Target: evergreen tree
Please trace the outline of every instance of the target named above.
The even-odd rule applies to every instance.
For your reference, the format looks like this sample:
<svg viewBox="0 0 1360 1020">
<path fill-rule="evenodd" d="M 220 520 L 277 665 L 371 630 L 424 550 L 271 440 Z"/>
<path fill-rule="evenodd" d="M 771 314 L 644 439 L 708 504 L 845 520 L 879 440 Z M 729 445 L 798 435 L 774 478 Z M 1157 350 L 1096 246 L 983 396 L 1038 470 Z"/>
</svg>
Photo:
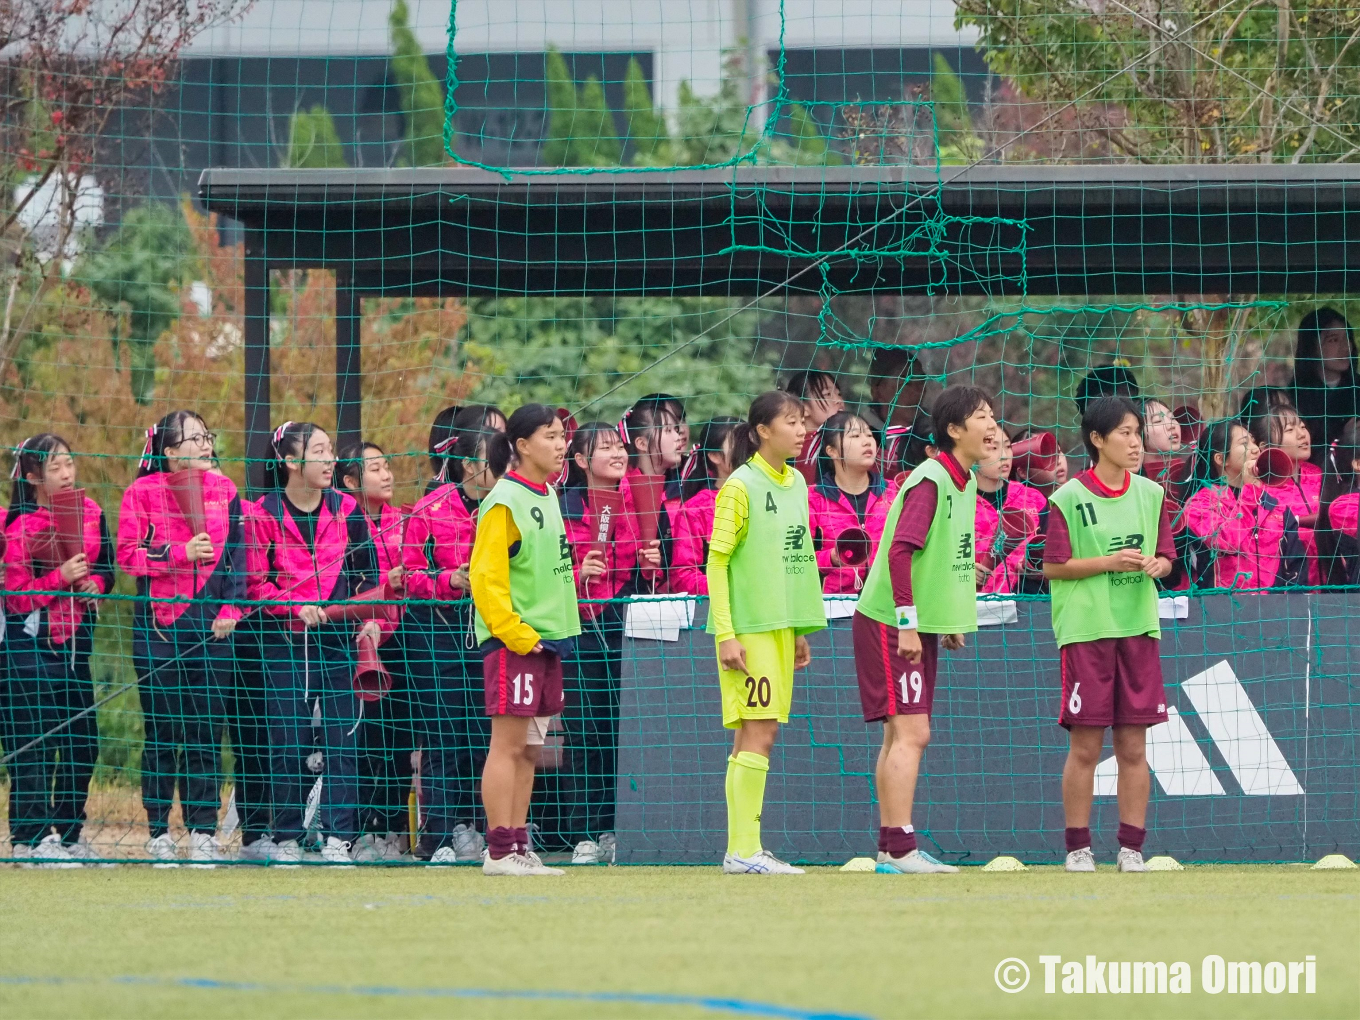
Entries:
<svg viewBox="0 0 1360 1020">
<path fill-rule="evenodd" d="M 290 168 L 336 168 L 348 166 L 332 115 L 321 105 L 315 105 L 308 110 L 295 111 L 290 120 L 288 146 L 283 165 Z"/>
<path fill-rule="evenodd" d="M 569 165 L 577 123 L 577 91 L 569 68 L 562 54 L 551 46 L 546 56 L 545 67 L 547 133 L 541 152 L 541 162 L 549 166 Z"/>
<path fill-rule="evenodd" d="M 622 156 L 622 147 L 611 112 L 608 107 L 602 83 L 594 76 L 590 75 L 578 94 L 576 127 L 570 152 L 569 164 L 579 166 L 618 166 Z"/>
<path fill-rule="evenodd" d="M 632 159 L 635 164 L 655 166 L 672 165 L 674 158 L 672 145 L 664 115 L 655 108 L 653 98 L 636 57 L 630 59 L 623 83 L 623 110 L 627 123 L 628 140 L 632 147 Z"/>
<path fill-rule="evenodd" d="M 444 145 L 444 85 L 436 79 L 414 33 L 409 26 L 409 14 L 405 0 L 396 0 L 389 17 L 389 25 L 393 55 L 390 67 L 396 82 L 405 123 L 405 136 L 399 163 L 411 166 L 436 166 L 446 162 L 447 156 Z"/>
</svg>

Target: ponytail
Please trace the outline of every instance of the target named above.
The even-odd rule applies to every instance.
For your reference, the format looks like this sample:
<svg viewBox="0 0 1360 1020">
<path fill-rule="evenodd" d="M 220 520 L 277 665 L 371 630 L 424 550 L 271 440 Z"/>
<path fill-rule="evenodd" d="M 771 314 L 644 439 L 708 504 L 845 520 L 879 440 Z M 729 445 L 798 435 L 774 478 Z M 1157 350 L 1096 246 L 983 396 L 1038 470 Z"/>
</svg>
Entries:
<svg viewBox="0 0 1360 1020">
<path fill-rule="evenodd" d="M 276 428 L 271 438 L 271 445 L 274 456 L 264 464 L 264 474 L 267 488 L 281 490 L 287 485 L 288 475 L 285 460 L 286 456 L 303 457 L 314 432 L 323 431 L 314 424 L 306 422 L 295 422 L 290 420 Z"/>
<path fill-rule="evenodd" d="M 744 429 L 745 423 L 740 419 L 729 415 L 712 418 L 703 428 L 697 446 L 684 467 L 681 477 L 681 503 L 685 502 L 701 491 L 714 488 L 716 479 L 709 454 L 724 454 L 726 444 L 734 429 Z"/>
<path fill-rule="evenodd" d="M 769 426 L 781 415 L 792 409 L 802 414 L 802 403 L 798 398 L 784 390 L 771 390 L 760 395 L 751 403 L 746 422 L 732 429 L 732 467 L 736 469 L 749 461 L 759 449 L 761 442 L 757 429 L 762 425 Z"/>
<path fill-rule="evenodd" d="M 531 438 L 540 428 L 548 426 L 559 420 L 555 409 L 539 403 L 524 404 L 509 416 L 505 433 L 496 432 L 486 440 L 486 455 L 489 469 L 496 478 L 500 478 L 517 460 L 517 442 Z"/>
<path fill-rule="evenodd" d="M 185 440 L 188 423 L 195 423 L 202 427 L 204 433 L 209 433 L 206 423 L 197 413 L 186 410 L 178 410 L 164 416 L 147 430 L 146 439 L 138 466 L 137 477 L 166 471 L 165 449 L 177 447 Z"/>
<path fill-rule="evenodd" d="M 53 433 L 40 433 L 22 440 L 14 449 L 14 460 L 11 472 L 12 485 L 6 526 L 20 514 L 36 507 L 37 503 L 33 485 L 26 477 L 30 474 L 41 474 L 48 458 L 60 452 L 71 453 L 71 447 L 65 440 Z"/>
</svg>

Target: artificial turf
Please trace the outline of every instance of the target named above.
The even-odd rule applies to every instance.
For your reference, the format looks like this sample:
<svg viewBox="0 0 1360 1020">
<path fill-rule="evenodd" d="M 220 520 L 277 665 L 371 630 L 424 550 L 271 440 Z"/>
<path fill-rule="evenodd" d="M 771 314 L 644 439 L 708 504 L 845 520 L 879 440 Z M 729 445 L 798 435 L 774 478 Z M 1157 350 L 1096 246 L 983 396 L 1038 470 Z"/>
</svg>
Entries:
<svg viewBox="0 0 1360 1020">
<path fill-rule="evenodd" d="M 488 879 L 475 868 L 151 870 L 145 867 L 52 871 L 0 868 L 0 1017 L 366 1016 L 571 1017 L 809 1016 L 900 1017 L 1360 1017 L 1360 872 L 1314 872 L 1295 867 L 1192 867 L 1180 873 L 1068 875 L 1055 867 L 992 875 L 973 868 L 953 876 L 889 876 L 814 869 L 805 877 L 724 877 L 714 868 L 587 868 L 556 879 Z M 1189 961 L 1195 990 L 1189 995 L 1044 994 L 1041 953 L 1072 959 Z M 1201 960 L 1210 953 L 1229 960 L 1290 961 L 1316 956 L 1315 994 L 1210 995 L 1201 989 Z M 997 989 L 993 970 L 1007 956 L 1026 961 L 1033 975 L 1025 991 L 1009 995 Z"/>
</svg>

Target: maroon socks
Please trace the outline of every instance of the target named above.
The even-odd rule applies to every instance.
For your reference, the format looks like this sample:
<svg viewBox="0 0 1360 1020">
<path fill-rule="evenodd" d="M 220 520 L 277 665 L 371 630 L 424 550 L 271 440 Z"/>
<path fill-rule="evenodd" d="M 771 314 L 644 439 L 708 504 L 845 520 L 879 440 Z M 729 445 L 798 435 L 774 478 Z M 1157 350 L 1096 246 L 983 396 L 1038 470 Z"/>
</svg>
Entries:
<svg viewBox="0 0 1360 1020">
<path fill-rule="evenodd" d="M 507 827 L 490 828 L 487 834 L 488 853 L 491 859 L 499 860 L 516 851 L 516 834 L 518 830 Z"/>
<path fill-rule="evenodd" d="M 1121 822 L 1119 826 L 1117 838 L 1120 846 L 1141 853 L 1146 836 L 1146 829 L 1134 826 L 1130 824 Z"/>
<path fill-rule="evenodd" d="M 916 835 L 912 827 L 890 826 L 881 826 L 879 830 L 878 843 L 879 852 L 884 852 L 893 857 L 901 857 L 917 849 Z"/>
<path fill-rule="evenodd" d="M 1090 827 L 1066 827 L 1065 832 L 1065 843 L 1067 852 L 1091 847 Z"/>
<path fill-rule="evenodd" d="M 528 831 L 527 827 L 518 827 L 513 830 L 514 834 L 515 847 L 514 852 L 524 854 L 530 850 Z"/>
</svg>

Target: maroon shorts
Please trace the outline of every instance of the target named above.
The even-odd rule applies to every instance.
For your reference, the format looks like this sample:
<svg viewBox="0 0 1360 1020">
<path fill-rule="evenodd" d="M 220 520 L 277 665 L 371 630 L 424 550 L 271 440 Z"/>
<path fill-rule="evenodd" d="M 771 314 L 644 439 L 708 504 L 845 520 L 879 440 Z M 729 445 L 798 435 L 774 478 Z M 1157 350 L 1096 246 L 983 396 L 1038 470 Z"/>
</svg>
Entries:
<svg viewBox="0 0 1360 1020">
<path fill-rule="evenodd" d="M 901 657 L 897 651 L 897 628 L 883 624 L 857 612 L 853 615 L 852 634 L 854 656 L 864 719 L 868 722 L 879 721 L 895 715 L 920 714 L 931 715 L 938 659 L 938 635 L 921 633 L 922 662 L 913 664 Z"/>
<path fill-rule="evenodd" d="M 1167 720 L 1166 699 L 1157 638 L 1144 635 L 1069 644 L 1061 648 L 1062 703 L 1059 718 L 1060 725 L 1069 728 L 1074 725 L 1099 726 L 1154 724 Z"/>
<path fill-rule="evenodd" d="M 562 661 L 557 654 L 547 651 L 518 655 L 502 645 L 484 655 L 483 664 L 486 715 L 491 716 L 503 715 L 527 717 L 556 715 L 562 711 L 564 702 Z"/>
</svg>

